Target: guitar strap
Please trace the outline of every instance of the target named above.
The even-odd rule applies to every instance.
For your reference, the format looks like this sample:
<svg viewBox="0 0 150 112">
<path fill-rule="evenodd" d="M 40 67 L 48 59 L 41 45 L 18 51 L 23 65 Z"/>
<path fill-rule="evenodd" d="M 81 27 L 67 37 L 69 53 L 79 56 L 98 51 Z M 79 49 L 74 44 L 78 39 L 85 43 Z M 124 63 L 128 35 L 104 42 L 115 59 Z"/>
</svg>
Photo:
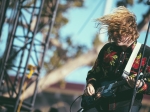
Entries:
<svg viewBox="0 0 150 112">
<path fill-rule="evenodd" d="M 133 51 L 127 64 L 122 75 L 123 78 L 127 78 L 127 77 L 130 73 L 131 68 L 136 57 L 141 46 L 141 43 L 137 42 L 135 47 Z"/>
</svg>

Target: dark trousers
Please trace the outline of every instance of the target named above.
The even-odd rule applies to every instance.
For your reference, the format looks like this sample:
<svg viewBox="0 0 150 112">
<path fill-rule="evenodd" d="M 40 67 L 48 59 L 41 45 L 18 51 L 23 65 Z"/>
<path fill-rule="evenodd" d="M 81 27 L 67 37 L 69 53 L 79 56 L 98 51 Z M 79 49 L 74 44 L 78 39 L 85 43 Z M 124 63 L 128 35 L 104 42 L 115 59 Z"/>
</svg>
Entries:
<svg viewBox="0 0 150 112">
<path fill-rule="evenodd" d="M 125 106 L 127 107 L 123 107 L 118 109 L 114 111 L 109 111 L 112 112 L 129 112 L 129 106 Z M 139 111 L 141 107 L 142 106 L 132 106 L 131 111 L 132 112 L 139 112 Z"/>
<path fill-rule="evenodd" d="M 124 106 L 126 107 L 122 107 L 117 109 L 113 111 L 97 111 L 100 112 L 129 112 L 129 106 Z M 131 111 L 132 112 L 139 112 L 139 111 L 141 107 L 142 106 L 132 106 Z"/>
<path fill-rule="evenodd" d="M 120 108 L 113 111 L 99 110 L 99 111 L 95 108 L 93 108 L 88 110 L 82 111 L 85 112 L 129 112 L 129 106 L 125 106 L 125 107 Z M 140 105 L 136 106 L 132 106 L 131 112 L 139 112 L 139 111 L 141 107 Z"/>
</svg>

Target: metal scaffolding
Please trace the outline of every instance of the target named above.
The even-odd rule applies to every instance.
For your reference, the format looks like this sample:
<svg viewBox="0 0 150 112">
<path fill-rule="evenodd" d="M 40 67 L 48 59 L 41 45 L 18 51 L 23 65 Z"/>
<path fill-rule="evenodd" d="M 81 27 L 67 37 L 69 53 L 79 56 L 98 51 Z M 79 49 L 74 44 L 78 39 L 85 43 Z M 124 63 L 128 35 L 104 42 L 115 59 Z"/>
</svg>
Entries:
<svg viewBox="0 0 150 112">
<path fill-rule="evenodd" d="M 5 46 L 0 44 L 4 51 L 1 56 L 0 65 L 0 106 L 4 106 L 7 111 L 18 112 L 22 111 L 29 112 L 33 110 L 34 103 L 36 96 L 37 86 L 40 73 L 41 75 L 41 70 L 44 60 L 45 53 L 49 43 L 49 39 L 51 30 L 53 25 L 56 14 L 58 4 L 58 0 L 12 0 L 0 0 L 0 35 L 0 39 L 6 38 Z M 34 89 L 34 93 L 30 99 L 30 101 L 22 98 L 24 92 L 33 82 L 37 82 Z"/>
</svg>

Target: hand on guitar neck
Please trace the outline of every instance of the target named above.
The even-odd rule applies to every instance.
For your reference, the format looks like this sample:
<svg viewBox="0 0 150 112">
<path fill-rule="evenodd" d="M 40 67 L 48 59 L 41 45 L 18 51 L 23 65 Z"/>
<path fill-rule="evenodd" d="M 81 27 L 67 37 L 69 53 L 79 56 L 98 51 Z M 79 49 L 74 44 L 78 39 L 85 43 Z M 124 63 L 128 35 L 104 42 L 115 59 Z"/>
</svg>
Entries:
<svg viewBox="0 0 150 112">
<path fill-rule="evenodd" d="M 133 88 L 135 85 L 135 78 L 133 77 L 129 77 L 129 75 L 126 79 L 127 82 L 130 87 Z M 139 88 L 143 86 L 144 85 L 144 81 L 142 80 L 138 80 L 136 84 L 136 87 Z"/>
</svg>

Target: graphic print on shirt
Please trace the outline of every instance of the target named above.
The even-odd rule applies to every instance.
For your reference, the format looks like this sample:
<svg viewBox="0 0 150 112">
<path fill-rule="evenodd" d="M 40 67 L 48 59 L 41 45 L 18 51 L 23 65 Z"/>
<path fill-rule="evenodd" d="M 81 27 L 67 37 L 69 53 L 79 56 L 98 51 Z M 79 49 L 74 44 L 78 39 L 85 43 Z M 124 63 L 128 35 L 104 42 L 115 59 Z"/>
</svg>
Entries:
<svg viewBox="0 0 150 112">
<path fill-rule="evenodd" d="M 106 63 L 110 63 L 111 66 L 114 66 L 115 62 L 115 60 L 119 57 L 115 54 L 117 54 L 117 52 L 114 52 L 110 50 L 110 46 L 107 50 L 106 52 L 105 50 L 104 57 L 104 62 Z"/>
<path fill-rule="evenodd" d="M 132 67 L 135 69 L 138 69 L 140 64 L 140 60 L 142 56 L 141 53 L 136 57 L 136 58 L 134 62 Z M 143 58 L 142 59 L 141 67 L 144 67 L 145 63 L 146 65 L 147 58 L 145 57 Z"/>
</svg>

